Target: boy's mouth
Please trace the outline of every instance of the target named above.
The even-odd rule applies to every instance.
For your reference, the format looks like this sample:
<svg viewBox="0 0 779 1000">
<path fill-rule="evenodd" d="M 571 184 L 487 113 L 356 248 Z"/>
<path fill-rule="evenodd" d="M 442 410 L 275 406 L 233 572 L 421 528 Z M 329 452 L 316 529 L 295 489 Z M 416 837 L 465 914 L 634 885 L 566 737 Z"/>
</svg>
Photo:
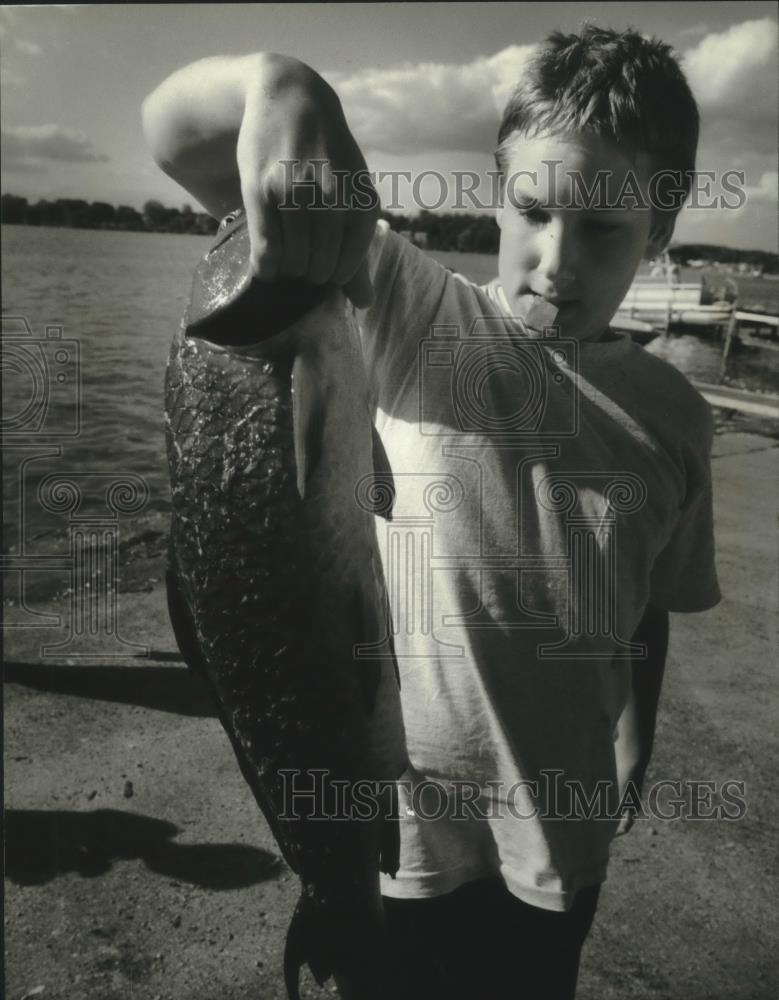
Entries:
<svg viewBox="0 0 779 1000">
<path fill-rule="evenodd" d="M 541 331 L 554 325 L 558 314 L 558 306 L 540 296 L 532 296 L 529 304 L 524 310 L 524 321 L 529 328 L 534 330 Z"/>
<path fill-rule="evenodd" d="M 542 295 L 529 289 L 520 294 L 522 298 L 527 300 L 531 305 L 535 303 L 545 302 L 557 309 L 572 305 L 577 301 L 575 298 L 555 295 Z"/>
<path fill-rule="evenodd" d="M 557 313 L 564 311 L 569 311 L 572 306 L 576 304 L 576 300 L 572 298 L 566 298 L 555 296 L 543 296 L 537 293 L 529 291 L 521 292 L 518 298 L 522 313 L 543 311 L 544 309 L 551 310 Z"/>
</svg>

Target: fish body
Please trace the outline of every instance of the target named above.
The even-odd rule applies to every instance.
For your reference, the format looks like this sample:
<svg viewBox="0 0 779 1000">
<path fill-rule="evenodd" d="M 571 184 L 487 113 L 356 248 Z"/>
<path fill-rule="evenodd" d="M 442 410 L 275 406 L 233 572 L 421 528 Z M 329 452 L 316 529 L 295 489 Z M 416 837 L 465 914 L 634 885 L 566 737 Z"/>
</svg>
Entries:
<svg viewBox="0 0 779 1000">
<path fill-rule="evenodd" d="M 398 827 L 393 812 L 393 783 L 408 766 L 387 602 L 376 541 L 374 515 L 365 499 L 371 492 L 377 444 L 370 417 L 358 330 L 342 292 L 301 285 L 257 285 L 248 276 L 248 236 L 241 216 L 224 226 L 196 273 L 188 313 L 173 344 L 166 376 L 166 431 L 172 494 L 169 607 L 179 646 L 188 664 L 206 678 L 243 773 L 285 857 L 301 880 L 301 896 L 286 939 L 285 972 L 290 997 L 296 997 L 299 968 L 306 961 L 320 984 L 332 972 L 348 994 L 365 999 L 383 995 L 371 978 L 381 955 L 380 868 L 393 874 L 398 865 Z"/>
</svg>

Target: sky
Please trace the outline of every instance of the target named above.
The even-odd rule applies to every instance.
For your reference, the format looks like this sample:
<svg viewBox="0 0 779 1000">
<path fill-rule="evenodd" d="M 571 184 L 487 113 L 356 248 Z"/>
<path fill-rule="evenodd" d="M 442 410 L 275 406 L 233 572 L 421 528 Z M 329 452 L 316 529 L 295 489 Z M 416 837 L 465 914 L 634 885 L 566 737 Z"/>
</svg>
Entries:
<svg viewBox="0 0 779 1000">
<path fill-rule="evenodd" d="M 500 111 L 531 49 L 551 30 L 577 31 L 585 17 L 603 27 L 632 28 L 672 44 L 700 107 L 702 125 L 697 168 L 716 174 L 711 193 L 720 193 L 723 173 L 743 170 L 745 199 L 739 209 L 713 209 L 706 198 L 683 212 L 676 229 L 677 241 L 718 243 L 740 248 L 777 250 L 777 90 L 779 83 L 776 4 L 745 2 L 599 3 L 152 4 L 3 6 L 0 10 L 0 123 L 2 127 L 2 191 L 30 198 L 78 197 L 140 207 L 151 197 L 176 207 L 194 200 L 157 169 L 145 146 L 139 113 L 143 98 L 174 70 L 206 56 L 272 51 L 293 54 L 318 70 L 339 92 L 349 123 L 373 171 L 410 171 L 418 186 L 399 180 L 394 208 L 437 207 L 440 187 L 426 171 L 474 171 L 481 175 L 495 168 L 492 156 Z M 385 206 L 390 207 L 392 191 L 387 181 L 379 187 Z"/>
</svg>

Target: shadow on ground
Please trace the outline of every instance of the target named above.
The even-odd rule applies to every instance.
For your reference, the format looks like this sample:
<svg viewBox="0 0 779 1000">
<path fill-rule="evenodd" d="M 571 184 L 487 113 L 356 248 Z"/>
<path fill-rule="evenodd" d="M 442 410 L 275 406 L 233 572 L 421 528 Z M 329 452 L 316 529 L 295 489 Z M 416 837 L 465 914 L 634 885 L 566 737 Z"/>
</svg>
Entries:
<svg viewBox="0 0 779 1000">
<path fill-rule="evenodd" d="M 212 890 L 229 890 L 245 887 L 277 877 L 285 870 L 278 857 L 259 848 L 238 844 L 177 844 L 172 840 L 180 831 L 174 824 L 151 817 L 111 809 L 86 812 L 10 809 L 5 814 L 6 877 L 18 885 L 41 885 L 65 873 L 74 872 L 85 877 L 94 877 L 104 874 L 118 860 L 141 859 L 150 870 L 170 878 Z"/>
<path fill-rule="evenodd" d="M 191 717 L 211 717 L 216 715 L 204 683 L 186 667 L 93 665 L 68 665 L 12 662 L 4 663 L 4 682 L 19 684 L 35 690 L 150 708 Z"/>
</svg>

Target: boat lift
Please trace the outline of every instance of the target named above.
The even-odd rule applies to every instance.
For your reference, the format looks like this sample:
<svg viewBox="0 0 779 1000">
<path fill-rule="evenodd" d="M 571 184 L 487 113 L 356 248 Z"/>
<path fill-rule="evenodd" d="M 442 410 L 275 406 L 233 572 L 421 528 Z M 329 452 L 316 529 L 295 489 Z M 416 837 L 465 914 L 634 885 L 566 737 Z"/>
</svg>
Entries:
<svg viewBox="0 0 779 1000">
<path fill-rule="evenodd" d="M 637 342 L 645 344 L 657 336 L 669 337 L 671 325 L 678 324 L 718 330 L 723 339 L 723 348 L 717 385 L 694 383 L 712 405 L 751 414 L 779 419 L 779 398 L 723 386 L 730 351 L 741 324 L 771 329 L 774 336 L 779 332 L 779 316 L 738 309 L 738 287 L 731 279 L 726 279 L 733 288 L 728 298 L 710 303 L 702 302 L 705 282 L 680 282 L 674 279 L 678 273 L 666 251 L 656 277 L 640 277 L 633 282 L 611 324 L 614 329 L 629 333 Z"/>
</svg>

